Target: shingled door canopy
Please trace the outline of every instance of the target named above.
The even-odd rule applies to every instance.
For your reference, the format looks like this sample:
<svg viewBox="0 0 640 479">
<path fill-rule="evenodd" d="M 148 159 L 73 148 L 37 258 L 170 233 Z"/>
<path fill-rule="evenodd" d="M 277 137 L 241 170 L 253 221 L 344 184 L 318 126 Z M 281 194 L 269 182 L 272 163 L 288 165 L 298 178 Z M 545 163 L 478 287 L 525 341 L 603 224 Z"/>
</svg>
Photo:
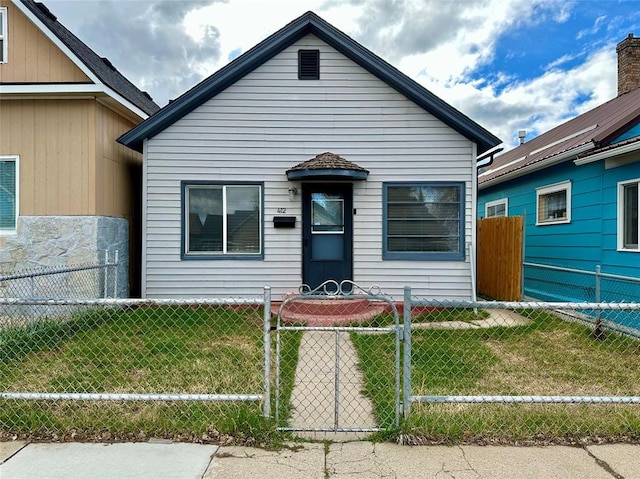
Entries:
<svg viewBox="0 0 640 479">
<path fill-rule="evenodd" d="M 369 171 L 358 165 L 343 158 L 336 154 L 329 152 L 324 152 L 311 159 L 298 164 L 286 171 L 288 180 L 366 180 L 369 173 Z"/>
</svg>

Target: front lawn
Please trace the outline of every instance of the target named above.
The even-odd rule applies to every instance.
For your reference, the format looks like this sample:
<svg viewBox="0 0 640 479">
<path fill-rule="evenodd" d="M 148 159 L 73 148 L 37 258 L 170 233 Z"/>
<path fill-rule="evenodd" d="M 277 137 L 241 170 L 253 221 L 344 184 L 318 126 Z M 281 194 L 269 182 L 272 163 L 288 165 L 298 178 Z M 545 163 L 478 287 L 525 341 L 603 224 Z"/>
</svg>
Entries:
<svg viewBox="0 0 640 479">
<path fill-rule="evenodd" d="M 464 329 L 417 328 L 412 330 L 412 395 L 525 395 L 566 396 L 640 396 L 640 341 L 610 333 L 605 340 L 594 339 L 592 331 L 583 325 L 564 321 L 551 314 L 532 311 L 529 324 L 519 326 Z M 640 405 L 516 404 L 425 404 L 414 403 L 401 431 L 410 442 L 507 441 L 537 440 L 568 441 L 600 438 L 617 439 L 640 439 Z M 358 349 L 366 383 L 365 392 L 374 402 L 378 418 L 385 418 L 393 407 L 393 389 L 385 386 L 393 377 L 393 335 L 353 334 L 354 343 Z M 446 319 L 454 318 L 451 312 Z"/>
<path fill-rule="evenodd" d="M 140 307 L 126 311 L 114 309 L 76 313 L 69 318 L 42 320 L 25 327 L 0 329 L 0 391 L 10 392 L 216 394 L 263 394 L 263 332 L 261 311 L 220 307 Z M 272 424 L 261 417 L 262 407 L 260 402 L 110 401 L 46 401 L 2 400 L 0 410 L 0 433 L 6 437 L 15 435 L 25 437 L 92 439 L 137 439 L 154 436 L 199 440 L 259 440 L 273 430 Z M 284 377 L 291 378 L 293 374 L 286 372 Z"/>
</svg>

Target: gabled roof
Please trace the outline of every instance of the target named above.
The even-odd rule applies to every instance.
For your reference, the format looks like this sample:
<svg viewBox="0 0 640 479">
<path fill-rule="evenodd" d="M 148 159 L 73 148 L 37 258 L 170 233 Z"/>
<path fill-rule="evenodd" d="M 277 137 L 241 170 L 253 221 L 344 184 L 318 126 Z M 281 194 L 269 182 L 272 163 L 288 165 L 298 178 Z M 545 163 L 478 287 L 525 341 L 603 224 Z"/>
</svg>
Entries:
<svg viewBox="0 0 640 479">
<path fill-rule="evenodd" d="M 491 165 L 480 170 L 478 177 L 478 184 L 481 189 L 566 161 L 574 160 L 605 151 L 609 151 L 635 141 L 631 140 L 611 145 L 613 141 L 624 132 L 640 122 L 640 87 L 615 98 L 552 129 L 525 143 L 496 157 Z"/>
<path fill-rule="evenodd" d="M 478 154 L 484 152 L 500 143 L 499 139 L 460 112 L 328 23 L 314 13 L 309 11 L 296 19 L 176 99 L 150 118 L 120 137 L 117 141 L 141 152 L 144 139 L 151 138 L 255 69 L 307 34 L 313 34 L 362 67 L 469 139 L 477 144 Z"/>
<path fill-rule="evenodd" d="M 35 23 L 39 27 L 45 26 L 43 32 L 55 43 L 59 42 L 68 49 L 71 59 L 93 80 L 108 87 L 113 92 L 105 92 L 124 104 L 129 103 L 143 112 L 143 117 L 154 113 L 160 108 L 146 92 L 142 92 L 118 71 L 106 58 L 102 58 L 60 23 L 44 4 L 30 0 L 14 0 L 15 5 L 30 18 L 34 18 L 41 24 Z"/>
</svg>

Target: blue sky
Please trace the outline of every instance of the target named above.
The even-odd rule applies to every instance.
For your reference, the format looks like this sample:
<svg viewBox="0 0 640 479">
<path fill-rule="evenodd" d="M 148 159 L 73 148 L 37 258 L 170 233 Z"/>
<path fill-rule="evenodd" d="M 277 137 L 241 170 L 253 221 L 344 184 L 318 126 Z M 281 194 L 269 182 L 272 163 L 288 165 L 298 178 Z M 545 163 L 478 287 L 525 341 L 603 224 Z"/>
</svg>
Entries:
<svg viewBox="0 0 640 479">
<path fill-rule="evenodd" d="M 43 0 L 60 21 L 102 56 L 106 57 L 132 81 L 151 95 L 162 106 L 307 10 L 313 11 L 501 138 L 507 150 L 517 144 L 517 131 L 525 129 L 528 139 L 617 96 L 616 45 L 630 33 L 640 36 L 640 0 L 227 0 Z"/>
</svg>

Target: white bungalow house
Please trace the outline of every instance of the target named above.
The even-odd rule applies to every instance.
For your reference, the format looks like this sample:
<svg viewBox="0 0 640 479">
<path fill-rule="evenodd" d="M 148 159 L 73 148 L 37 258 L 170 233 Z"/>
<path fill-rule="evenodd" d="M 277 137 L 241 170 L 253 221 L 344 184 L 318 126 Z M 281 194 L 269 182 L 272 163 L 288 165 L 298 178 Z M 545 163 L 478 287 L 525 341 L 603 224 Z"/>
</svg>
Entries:
<svg viewBox="0 0 640 479">
<path fill-rule="evenodd" d="M 405 284 L 411 286 L 415 295 L 431 298 L 470 299 L 472 295 L 476 236 L 476 160 L 501 142 L 498 138 L 313 13 L 307 12 L 176 99 L 157 113 L 119 138 L 118 142 L 143 153 L 143 238 L 142 295 L 152 298 L 259 295 L 266 284 L 276 296 L 298 290 L 302 283 L 314 288 L 327 280 L 350 280 L 365 287 L 378 284 L 382 291 L 401 300 Z"/>
</svg>

